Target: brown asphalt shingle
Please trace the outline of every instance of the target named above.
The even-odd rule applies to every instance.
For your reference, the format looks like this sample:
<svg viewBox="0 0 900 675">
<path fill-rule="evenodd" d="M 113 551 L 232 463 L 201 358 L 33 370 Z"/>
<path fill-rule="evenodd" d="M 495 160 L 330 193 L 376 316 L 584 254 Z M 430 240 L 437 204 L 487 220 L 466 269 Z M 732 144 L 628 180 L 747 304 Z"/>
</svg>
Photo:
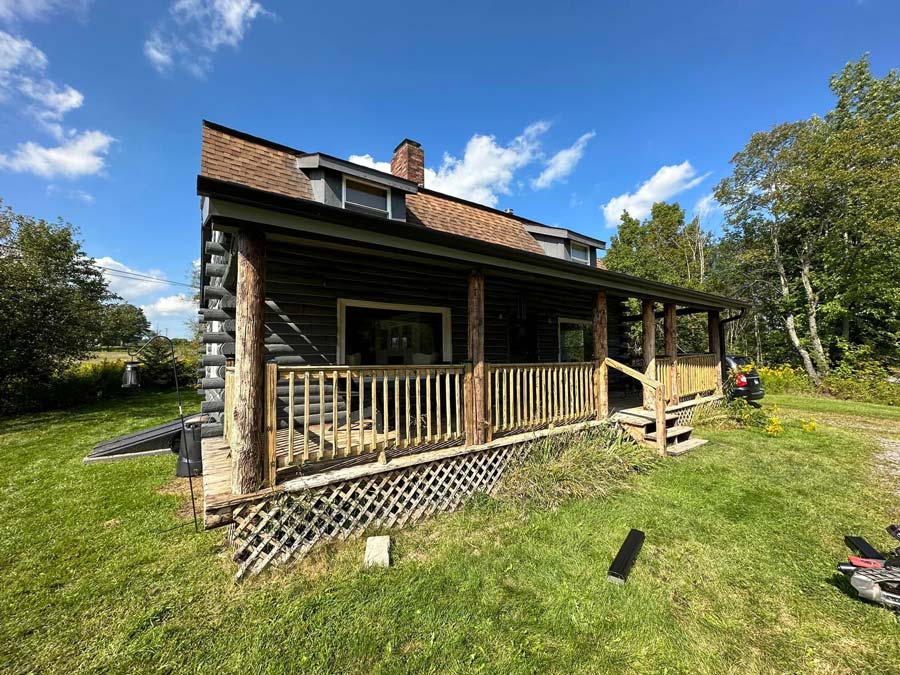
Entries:
<svg viewBox="0 0 900 675">
<path fill-rule="evenodd" d="M 221 127 L 203 124 L 200 175 L 290 197 L 309 200 L 313 199 L 311 186 L 306 176 L 296 165 L 296 158 L 306 153 L 284 147 L 273 147 L 240 135 L 236 135 Z M 406 195 L 407 222 L 421 225 L 428 228 L 535 253 L 542 254 L 543 250 L 525 229 L 521 221 L 512 216 L 430 192 Z"/>
</svg>

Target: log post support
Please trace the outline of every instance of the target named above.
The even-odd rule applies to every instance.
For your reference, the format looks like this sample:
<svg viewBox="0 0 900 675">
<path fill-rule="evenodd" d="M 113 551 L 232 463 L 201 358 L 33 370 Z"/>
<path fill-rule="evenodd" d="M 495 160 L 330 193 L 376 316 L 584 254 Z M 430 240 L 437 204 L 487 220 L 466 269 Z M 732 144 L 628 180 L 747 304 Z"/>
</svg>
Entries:
<svg viewBox="0 0 900 675">
<path fill-rule="evenodd" d="M 235 346 L 235 400 L 232 436 L 234 443 L 232 450 L 232 489 L 235 494 L 243 494 L 259 490 L 264 484 L 266 447 L 264 396 L 265 387 L 263 361 L 264 356 L 266 251 L 265 238 L 258 232 L 242 231 L 237 234 L 237 268 Z"/>
<path fill-rule="evenodd" d="M 469 444 L 481 444 L 485 442 L 485 375 L 484 352 L 484 307 L 485 279 L 483 271 L 474 270 L 469 274 L 468 289 L 468 358 L 472 365 L 471 385 L 472 399 L 472 410 L 471 439 Z"/>
<path fill-rule="evenodd" d="M 723 389 L 722 352 L 722 347 L 720 337 L 720 315 L 718 311 L 708 311 L 708 330 L 709 352 L 715 356 L 716 365 L 715 370 L 716 394 L 722 395 Z"/>
<path fill-rule="evenodd" d="M 655 304 L 652 300 L 644 299 L 642 305 L 642 314 L 643 360 L 644 374 L 651 379 L 656 379 L 656 327 Z M 643 408 L 652 410 L 656 396 L 652 387 L 643 386 Z"/>
<path fill-rule="evenodd" d="M 596 293 L 593 311 L 593 345 L 595 404 L 597 419 L 602 420 L 608 416 L 609 410 L 608 369 L 606 362 L 608 355 L 608 325 L 607 294 L 605 290 L 600 290 Z"/>
<path fill-rule="evenodd" d="M 668 384 L 667 388 L 668 392 L 668 402 L 673 405 L 679 403 L 679 397 L 677 375 L 677 322 L 676 307 L 674 303 L 664 303 L 664 323 L 665 345 L 666 355 L 670 362 L 669 369 Z"/>
</svg>

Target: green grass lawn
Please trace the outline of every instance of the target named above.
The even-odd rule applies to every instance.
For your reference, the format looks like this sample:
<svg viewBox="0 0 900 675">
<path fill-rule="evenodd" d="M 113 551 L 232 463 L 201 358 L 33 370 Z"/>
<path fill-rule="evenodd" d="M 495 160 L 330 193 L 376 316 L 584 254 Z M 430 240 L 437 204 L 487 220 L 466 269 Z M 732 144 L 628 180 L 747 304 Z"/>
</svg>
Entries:
<svg viewBox="0 0 900 675">
<path fill-rule="evenodd" d="M 842 535 L 857 532 L 883 548 L 890 544 L 883 525 L 900 517 L 897 498 L 878 460 L 880 436 L 900 434 L 896 408 L 777 396 L 787 429 L 775 439 L 757 430 L 702 431 L 712 443 L 681 458 L 667 460 L 612 498 L 569 502 L 553 512 L 485 499 L 397 535 L 393 569 L 361 570 L 362 541 L 327 548 L 295 567 L 236 586 L 220 530 L 196 534 L 184 523 L 184 488 L 173 480 L 175 459 L 167 456 L 83 467 L 80 459 L 100 440 L 173 417 L 173 395 L 148 395 L 138 399 L 0 421 L 0 670 L 11 673 L 164 672 L 216 673 L 575 673 L 900 673 L 900 622 L 895 614 L 846 596 L 833 569 L 846 554 Z M 626 587 L 606 582 L 607 567 L 630 526 L 646 531 L 647 540 Z M 818 432 L 804 433 L 792 419 L 813 416 L 820 422 Z"/>
</svg>

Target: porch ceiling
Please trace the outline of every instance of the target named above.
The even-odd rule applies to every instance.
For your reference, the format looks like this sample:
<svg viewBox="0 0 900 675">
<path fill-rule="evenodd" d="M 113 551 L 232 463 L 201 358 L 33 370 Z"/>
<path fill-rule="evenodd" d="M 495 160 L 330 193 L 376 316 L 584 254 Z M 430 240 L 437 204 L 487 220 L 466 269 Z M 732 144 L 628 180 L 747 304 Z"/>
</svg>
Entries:
<svg viewBox="0 0 900 675">
<path fill-rule="evenodd" d="M 198 176 L 198 193 L 209 198 L 205 225 L 228 231 L 250 227 L 264 230 L 275 236 L 304 239 L 392 257 L 420 261 L 426 259 L 436 264 L 462 268 L 485 267 L 527 281 L 537 275 L 550 282 L 606 289 L 616 295 L 670 302 L 697 309 L 738 309 L 750 306 L 744 301 L 665 284 L 599 268 L 575 265 L 571 262 L 396 221 L 391 221 L 314 202 L 292 198 L 215 179 Z"/>
</svg>

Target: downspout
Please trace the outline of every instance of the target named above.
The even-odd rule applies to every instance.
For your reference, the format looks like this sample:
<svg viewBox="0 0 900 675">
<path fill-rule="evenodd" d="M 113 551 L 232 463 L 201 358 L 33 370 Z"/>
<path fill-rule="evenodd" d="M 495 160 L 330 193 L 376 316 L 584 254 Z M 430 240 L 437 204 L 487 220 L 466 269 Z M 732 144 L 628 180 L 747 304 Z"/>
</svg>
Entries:
<svg viewBox="0 0 900 675">
<path fill-rule="evenodd" d="M 722 375 L 723 379 L 727 376 L 728 371 L 726 359 L 725 336 L 725 324 L 743 318 L 746 312 L 746 308 L 741 308 L 740 312 L 737 315 L 720 320 L 719 325 L 719 338 Z"/>
</svg>

